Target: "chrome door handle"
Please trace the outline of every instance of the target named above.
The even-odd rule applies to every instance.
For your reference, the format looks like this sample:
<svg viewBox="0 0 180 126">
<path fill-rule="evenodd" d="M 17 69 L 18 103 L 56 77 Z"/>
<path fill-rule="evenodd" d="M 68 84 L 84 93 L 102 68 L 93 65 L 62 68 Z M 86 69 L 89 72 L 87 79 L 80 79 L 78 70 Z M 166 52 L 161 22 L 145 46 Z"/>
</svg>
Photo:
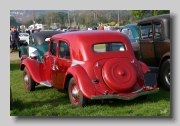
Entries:
<svg viewBox="0 0 180 126">
<path fill-rule="evenodd" d="M 53 70 L 55 70 L 55 66 L 53 64 L 51 68 Z"/>
<path fill-rule="evenodd" d="M 56 69 L 59 70 L 58 65 L 55 65 Z"/>
</svg>

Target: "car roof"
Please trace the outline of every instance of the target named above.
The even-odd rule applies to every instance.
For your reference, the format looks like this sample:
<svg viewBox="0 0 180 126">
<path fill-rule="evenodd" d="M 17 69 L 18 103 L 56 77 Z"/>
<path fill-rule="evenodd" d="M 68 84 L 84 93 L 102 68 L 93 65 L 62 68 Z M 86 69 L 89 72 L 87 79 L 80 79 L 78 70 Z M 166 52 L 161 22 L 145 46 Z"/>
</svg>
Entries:
<svg viewBox="0 0 180 126">
<path fill-rule="evenodd" d="M 40 32 L 32 33 L 31 36 L 33 36 L 34 39 L 34 43 L 37 47 L 37 45 L 41 45 L 41 44 L 45 43 L 45 39 L 51 37 L 56 34 L 64 33 L 65 32 L 57 31 L 44 31 Z"/>
<path fill-rule="evenodd" d="M 85 31 L 71 32 L 67 32 L 63 34 L 57 34 L 52 36 L 51 39 L 52 40 L 56 39 L 59 40 L 65 41 L 69 43 L 70 45 L 70 50 L 75 53 L 73 53 L 73 58 L 79 60 L 86 61 L 84 60 L 92 59 L 93 56 L 94 58 L 94 54 L 92 50 L 94 44 L 102 44 L 114 42 L 123 42 L 126 46 L 129 49 L 125 52 L 131 53 L 132 56 L 133 54 L 133 50 L 132 52 L 131 47 L 132 49 L 130 41 L 126 35 L 122 33 L 118 32 L 111 31 L 97 30 L 87 30 Z M 103 55 L 107 58 L 108 57 L 105 52 L 105 54 L 101 54 Z"/>
<path fill-rule="evenodd" d="M 98 42 L 99 40 L 103 42 L 109 42 L 109 40 L 114 40 L 110 37 L 116 37 L 116 38 L 113 39 L 115 40 L 117 40 L 117 37 L 119 37 L 126 38 L 126 37 L 122 32 L 122 34 L 118 32 L 111 31 L 97 30 L 85 30 L 87 31 L 70 32 L 66 32 L 63 34 L 57 34 L 52 36 L 52 38 L 62 38 L 68 40 L 79 40 L 79 43 L 77 44 L 87 44 L 83 41 L 85 40 L 86 41 L 90 41 L 90 43 L 93 43 L 91 44 Z M 72 43 L 73 45 L 73 42 Z"/>
<path fill-rule="evenodd" d="M 162 20 L 162 21 L 166 20 L 170 20 L 170 14 L 163 14 L 161 15 L 153 16 L 145 18 L 139 21 L 138 24 L 146 21 L 155 20 Z"/>
</svg>

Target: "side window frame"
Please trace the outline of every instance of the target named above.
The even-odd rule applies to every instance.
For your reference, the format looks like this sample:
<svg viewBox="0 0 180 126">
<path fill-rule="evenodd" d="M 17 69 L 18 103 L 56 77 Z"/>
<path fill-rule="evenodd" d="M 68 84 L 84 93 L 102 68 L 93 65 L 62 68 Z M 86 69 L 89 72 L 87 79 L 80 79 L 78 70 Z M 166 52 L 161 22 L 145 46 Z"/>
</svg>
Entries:
<svg viewBox="0 0 180 126">
<path fill-rule="evenodd" d="M 139 24 L 139 34 L 140 34 L 140 40 L 148 40 L 148 39 L 153 39 L 153 23 L 149 21 L 149 22 L 145 22 L 145 23 Z M 147 27 L 148 31 L 146 31 L 147 32 L 146 35 L 142 35 L 142 32 L 144 29 L 142 29 L 142 27 L 151 26 L 149 28 L 151 27 L 151 29 L 148 29 L 148 27 Z M 151 35 L 151 37 L 150 36 Z M 146 29 L 146 28 L 145 28 Z"/>
<path fill-rule="evenodd" d="M 56 54 L 57 42 L 56 40 L 50 40 L 50 45 L 49 52 L 52 56 L 56 56 L 57 52 Z"/>
<path fill-rule="evenodd" d="M 70 51 L 70 47 L 68 42 L 60 40 L 59 42 L 58 53 L 58 57 L 64 59 L 70 59 L 71 58 Z"/>
<path fill-rule="evenodd" d="M 154 32 L 154 39 L 157 40 L 161 40 L 163 37 L 163 23 L 160 21 L 155 21 L 153 22 Z M 157 33 L 156 28 L 156 24 L 160 25 L 160 32 L 158 31 Z M 160 37 L 155 36 L 157 35 L 160 35 Z"/>
</svg>

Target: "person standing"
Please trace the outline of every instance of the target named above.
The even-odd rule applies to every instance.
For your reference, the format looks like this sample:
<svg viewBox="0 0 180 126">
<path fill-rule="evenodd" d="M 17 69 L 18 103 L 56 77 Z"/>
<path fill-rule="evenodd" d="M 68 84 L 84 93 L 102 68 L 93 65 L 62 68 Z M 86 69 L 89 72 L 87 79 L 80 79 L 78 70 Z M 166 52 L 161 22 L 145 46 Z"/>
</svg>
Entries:
<svg viewBox="0 0 180 126">
<path fill-rule="evenodd" d="M 104 30 L 108 30 L 108 28 L 106 24 L 104 27 Z"/>
<path fill-rule="evenodd" d="M 104 26 L 101 24 L 99 28 L 99 30 L 104 30 Z"/>
<path fill-rule="evenodd" d="M 26 27 L 25 32 L 29 34 L 30 36 L 30 29 L 29 31 L 28 27 Z"/>
<path fill-rule="evenodd" d="M 12 46 L 12 50 L 16 49 L 16 51 L 19 46 L 18 43 L 19 45 L 19 33 L 14 26 L 12 27 L 11 28 L 11 38 Z"/>
<path fill-rule="evenodd" d="M 111 30 L 111 28 L 109 24 L 107 24 L 107 30 Z"/>
</svg>

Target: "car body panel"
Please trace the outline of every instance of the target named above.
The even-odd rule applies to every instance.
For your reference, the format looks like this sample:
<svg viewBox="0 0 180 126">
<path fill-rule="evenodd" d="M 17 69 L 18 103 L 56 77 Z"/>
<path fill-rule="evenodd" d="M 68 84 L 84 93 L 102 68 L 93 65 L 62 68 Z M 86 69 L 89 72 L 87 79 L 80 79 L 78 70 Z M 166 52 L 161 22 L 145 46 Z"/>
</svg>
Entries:
<svg viewBox="0 0 180 126">
<path fill-rule="evenodd" d="M 171 21 L 170 14 L 162 14 L 164 15 L 159 15 L 146 18 L 143 19 L 138 22 L 139 32 L 139 42 L 136 42 L 132 44 L 132 45 L 134 52 L 135 55 L 138 60 L 140 60 L 146 64 L 151 70 L 151 71 L 156 73 L 161 80 L 161 82 L 165 89 L 170 90 L 170 46 L 171 42 L 170 37 L 171 29 L 170 27 L 172 22 Z M 161 68 L 164 64 L 165 65 L 163 70 Z M 166 60 L 168 63 L 169 64 L 165 64 Z M 167 78 L 168 76 L 168 80 Z"/>
<path fill-rule="evenodd" d="M 141 30 L 141 26 L 145 26 L 147 24 L 153 24 L 155 27 L 155 24 L 156 22 L 160 24 L 161 24 L 161 29 L 162 33 L 161 38 L 155 38 L 155 34 L 152 35 L 154 36 L 153 38 L 143 39 L 140 38 L 139 42 L 133 45 L 133 49 L 136 55 L 136 58 L 142 61 L 148 65 L 149 66 L 159 67 L 160 63 L 162 57 L 165 53 L 170 52 L 170 16 L 167 14 L 163 15 L 155 16 L 147 18 L 146 18 L 138 22 L 138 25 Z M 153 29 L 154 31 L 154 28 Z M 140 52 L 137 52 L 138 51 Z"/>
<path fill-rule="evenodd" d="M 148 71 L 147 67 L 144 63 L 140 62 L 135 58 L 132 47 L 130 41 L 127 36 L 122 33 L 110 31 L 97 30 L 95 31 L 90 31 L 86 31 L 72 32 L 68 32 L 64 34 L 57 34 L 52 36 L 48 47 L 48 51 L 44 54 L 42 63 L 36 60 L 30 59 L 26 59 L 21 62 L 21 71 L 24 67 L 28 67 L 30 74 L 35 82 L 41 84 L 46 84 L 55 88 L 63 90 L 67 87 L 69 82 L 72 77 L 74 77 L 80 90 L 85 97 L 89 99 L 99 99 L 104 98 L 104 95 L 111 96 L 107 98 L 114 98 L 127 97 L 127 99 L 132 99 L 137 97 L 139 93 L 143 94 L 151 94 L 153 90 L 158 90 L 156 81 L 154 75 L 150 76 L 154 78 L 151 85 L 147 85 L 147 81 L 145 77 Z M 67 57 L 64 57 L 63 52 L 67 51 L 71 52 L 65 54 L 71 54 Z M 103 49 L 98 49 L 97 46 L 102 46 L 103 44 Z"/>
</svg>

